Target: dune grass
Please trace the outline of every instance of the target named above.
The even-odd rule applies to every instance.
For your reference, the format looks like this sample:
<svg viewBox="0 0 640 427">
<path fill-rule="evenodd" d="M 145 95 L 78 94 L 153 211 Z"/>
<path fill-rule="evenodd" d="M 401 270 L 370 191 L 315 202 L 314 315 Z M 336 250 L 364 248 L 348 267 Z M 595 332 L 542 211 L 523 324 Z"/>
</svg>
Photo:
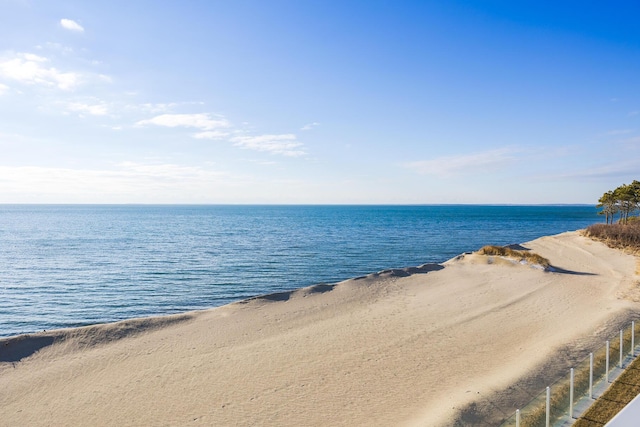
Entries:
<svg viewBox="0 0 640 427">
<path fill-rule="evenodd" d="M 640 255 L 640 221 L 633 221 L 628 224 L 595 224 L 588 227 L 585 231 L 585 235 L 594 239 L 599 240 L 611 247 L 629 250 Z"/>
<path fill-rule="evenodd" d="M 481 248 L 477 253 L 481 255 L 500 256 L 515 259 L 519 261 L 525 261 L 530 264 L 539 265 L 545 268 L 551 267 L 549 260 L 533 252 L 521 250 L 517 250 L 506 247 L 490 245 L 488 245 Z"/>
</svg>

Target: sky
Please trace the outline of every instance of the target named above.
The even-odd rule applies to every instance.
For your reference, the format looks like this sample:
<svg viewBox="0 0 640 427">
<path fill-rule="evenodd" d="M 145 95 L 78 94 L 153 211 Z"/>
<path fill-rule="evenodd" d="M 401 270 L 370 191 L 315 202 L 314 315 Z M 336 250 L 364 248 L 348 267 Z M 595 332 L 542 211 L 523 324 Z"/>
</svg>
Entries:
<svg viewBox="0 0 640 427">
<path fill-rule="evenodd" d="M 168 1 L 0 0 L 0 203 L 253 204 L 595 204 L 604 192 L 640 177 L 640 4 L 636 1 L 460 1 L 252 0 Z"/>
</svg>

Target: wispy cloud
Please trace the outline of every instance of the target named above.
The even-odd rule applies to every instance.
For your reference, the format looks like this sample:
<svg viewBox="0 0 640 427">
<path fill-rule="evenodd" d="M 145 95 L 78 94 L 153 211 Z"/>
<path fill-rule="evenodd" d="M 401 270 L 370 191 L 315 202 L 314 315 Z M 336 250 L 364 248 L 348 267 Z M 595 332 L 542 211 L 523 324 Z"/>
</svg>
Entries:
<svg viewBox="0 0 640 427">
<path fill-rule="evenodd" d="M 43 43 L 45 44 L 35 46 L 36 49 L 41 51 L 45 50 L 50 51 L 64 55 L 71 55 L 75 53 L 75 51 L 72 47 L 58 43 L 50 42 Z"/>
<path fill-rule="evenodd" d="M 404 164 L 405 167 L 420 174 L 425 174 L 434 175 L 442 177 L 448 177 L 473 173 L 491 171 L 497 168 L 505 167 L 516 160 L 514 155 L 516 150 L 508 147 L 484 152 L 458 156 L 447 156 L 426 160 L 410 162 Z"/>
<path fill-rule="evenodd" d="M 61 200 L 68 202 L 138 201 L 148 199 L 161 201 L 174 200 L 187 200 L 207 197 L 213 187 L 224 184 L 227 173 L 196 166 L 171 164 L 164 163 L 150 164 L 134 162 L 123 162 L 110 169 L 79 169 L 31 166 L 12 167 L 0 165 L 0 179 L 4 184 L 0 190 L 0 202 L 15 201 L 29 201 L 31 197 L 40 200 Z"/>
<path fill-rule="evenodd" d="M 0 83 L 0 95 L 1 95 L 8 91 L 9 87 L 5 85 Z"/>
<path fill-rule="evenodd" d="M 153 125 L 167 127 L 183 127 L 200 129 L 204 131 L 210 131 L 216 129 L 229 127 L 230 125 L 229 121 L 222 117 L 214 118 L 211 114 L 205 113 L 200 113 L 196 114 L 163 114 L 149 119 L 138 121 L 135 125 L 140 126 Z"/>
<path fill-rule="evenodd" d="M 63 72 L 53 67 L 48 66 L 49 59 L 41 56 L 30 53 L 15 53 L 0 59 L 0 77 L 20 82 L 20 83 L 29 85 L 33 84 L 54 87 L 64 90 L 69 90 L 75 87 L 80 81 L 80 74 L 73 72 Z"/>
<path fill-rule="evenodd" d="M 111 76 L 103 74 L 98 74 L 96 78 L 105 83 L 113 83 L 113 79 Z"/>
<path fill-rule="evenodd" d="M 632 129 L 615 129 L 617 130 L 612 130 L 605 133 L 605 136 L 613 136 L 624 135 L 629 134 L 634 132 L 634 130 Z"/>
<path fill-rule="evenodd" d="M 278 164 L 278 162 L 271 160 L 251 159 L 246 159 L 248 162 L 260 165 L 266 166 L 270 166 Z"/>
<path fill-rule="evenodd" d="M 60 21 L 60 25 L 64 28 L 71 31 L 78 32 L 84 32 L 84 28 L 79 24 L 76 21 L 68 19 L 61 19 Z"/>
<path fill-rule="evenodd" d="M 224 139 L 230 135 L 228 132 L 221 131 L 217 130 L 214 130 L 210 131 L 206 131 L 197 133 L 193 135 L 194 138 L 199 139 L 220 140 Z"/>
<path fill-rule="evenodd" d="M 108 114 L 108 106 L 104 103 L 97 103 L 93 104 L 77 102 L 72 102 L 67 104 L 66 108 L 70 111 L 78 113 L 81 115 L 87 114 L 97 116 L 103 116 Z"/>
<path fill-rule="evenodd" d="M 303 156 L 307 153 L 302 149 L 303 145 L 297 138 L 296 134 L 274 134 L 229 136 L 234 133 L 238 135 L 239 131 L 231 129 L 232 125 L 226 118 L 208 113 L 199 113 L 195 114 L 164 114 L 136 122 L 136 126 L 145 126 L 152 125 L 166 127 L 181 127 L 197 129 L 201 131 L 190 135 L 195 139 L 228 140 L 238 147 L 253 150 L 293 157 Z"/>
<path fill-rule="evenodd" d="M 307 124 L 300 129 L 300 130 L 305 131 L 311 130 L 320 125 L 320 123 L 316 122 L 312 122 L 314 123 Z"/>
<path fill-rule="evenodd" d="M 237 136 L 230 139 L 237 146 L 242 148 L 279 154 L 291 157 L 297 157 L 305 155 L 307 153 L 300 148 L 304 145 L 298 141 L 296 135 L 292 134 L 268 135 L 246 136 Z"/>
<path fill-rule="evenodd" d="M 169 178 L 178 181 L 188 180 L 197 178 L 199 179 L 203 178 L 220 177 L 225 175 L 223 172 L 211 171 L 198 166 L 188 166 L 164 163 L 143 163 L 127 161 L 118 164 L 121 173 L 136 176 L 143 176 L 149 178 L 160 178 L 165 179 Z"/>
<path fill-rule="evenodd" d="M 149 113 L 155 114 L 158 113 L 166 113 L 180 104 L 177 103 L 144 103 L 136 106 L 138 108 Z"/>
<path fill-rule="evenodd" d="M 640 145 L 640 136 L 636 136 L 636 137 L 629 138 L 623 141 L 628 145 L 635 146 L 637 145 Z"/>
<path fill-rule="evenodd" d="M 634 158 L 621 161 L 591 167 L 587 169 L 583 169 L 571 171 L 564 173 L 546 176 L 542 178 L 551 181 L 556 181 L 570 179 L 579 179 L 577 180 L 593 179 L 598 180 L 614 178 L 621 181 L 637 179 L 638 165 L 640 162 L 640 158 Z"/>
</svg>

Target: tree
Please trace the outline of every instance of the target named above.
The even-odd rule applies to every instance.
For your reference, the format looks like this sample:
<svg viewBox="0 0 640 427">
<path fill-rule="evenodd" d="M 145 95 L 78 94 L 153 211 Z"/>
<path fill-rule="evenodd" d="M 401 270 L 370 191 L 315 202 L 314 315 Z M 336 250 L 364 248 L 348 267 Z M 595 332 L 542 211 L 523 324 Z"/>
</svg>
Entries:
<svg viewBox="0 0 640 427">
<path fill-rule="evenodd" d="M 598 213 L 601 215 L 606 215 L 606 224 L 613 223 L 613 219 L 614 215 L 618 212 L 617 200 L 613 190 L 612 192 L 611 190 L 603 194 L 603 196 L 599 199 L 597 207 L 603 209 Z"/>
<path fill-rule="evenodd" d="M 634 194 L 633 198 L 634 204 L 632 211 L 640 210 L 640 181 L 635 180 L 630 184 L 631 190 Z"/>
<path fill-rule="evenodd" d="M 634 193 L 632 187 L 626 184 L 623 184 L 614 190 L 614 194 L 618 204 L 618 208 L 620 215 L 620 223 L 625 224 L 627 223 L 628 217 L 633 205 Z"/>
<path fill-rule="evenodd" d="M 634 180 L 631 185 L 624 184 L 616 189 L 614 193 L 618 201 L 620 216 L 620 222 L 624 224 L 628 223 L 628 219 L 630 214 L 638 209 L 640 205 L 640 182 Z"/>
<path fill-rule="evenodd" d="M 635 180 L 630 184 L 623 184 L 614 190 L 606 192 L 598 201 L 597 207 L 601 209 L 600 214 L 606 216 L 606 224 L 613 224 L 615 214 L 618 213 L 620 217 L 619 223 L 623 224 L 627 224 L 629 220 L 629 216 L 634 212 L 640 210 L 640 181 Z"/>
<path fill-rule="evenodd" d="M 612 191 L 606 192 L 599 200 L 598 207 L 603 210 L 598 214 L 606 215 L 608 224 L 610 219 L 613 224 L 615 214 L 619 212 L 619 223 L 623 224 L 627 224 L 631 213 L 640 209 L 640 182 L 635 180 L 630 184 L 623 184 Z"/>
</svg>

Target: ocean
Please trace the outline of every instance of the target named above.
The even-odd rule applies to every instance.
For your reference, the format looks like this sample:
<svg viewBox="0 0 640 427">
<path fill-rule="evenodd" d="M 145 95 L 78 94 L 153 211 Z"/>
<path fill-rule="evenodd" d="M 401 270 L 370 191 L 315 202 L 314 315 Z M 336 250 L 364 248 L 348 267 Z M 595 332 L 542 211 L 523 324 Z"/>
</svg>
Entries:
<svg viewBox="0 0 640 427">
<path fill-rule="evenodd" d="M 603 220 L 594 206 L 504 206 L 482 205 L 372 206 L 257 206 L 39 205 L 0 205 L 0 337 L 148 316 L 168 314 L 218 306 L 250 297 L 322 283 L 331 283 L 389 268 L 415 266 L 429 262 L 443 262 L 464 252 L 475 250 L 487 244 L 502 245 L 525 242 L 542 236 L 580 229 Z"/>
</svg>

